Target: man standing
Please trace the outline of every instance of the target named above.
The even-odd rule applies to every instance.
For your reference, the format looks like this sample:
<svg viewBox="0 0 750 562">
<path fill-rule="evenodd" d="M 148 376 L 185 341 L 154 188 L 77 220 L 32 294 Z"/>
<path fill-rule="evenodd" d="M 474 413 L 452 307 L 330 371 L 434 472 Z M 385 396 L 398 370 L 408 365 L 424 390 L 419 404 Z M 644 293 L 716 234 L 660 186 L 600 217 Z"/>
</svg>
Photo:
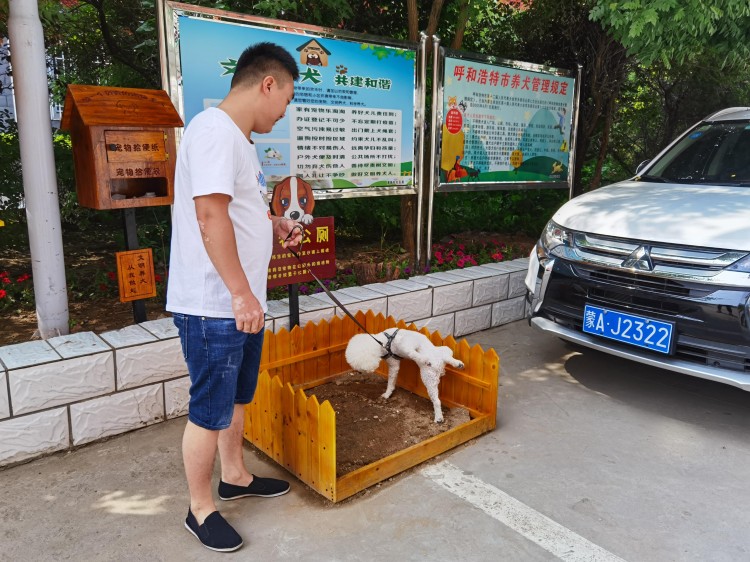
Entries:
<svg viewBox="0 0 750 562">
<path fill-rule="evenodd" d="M 300 75 L 295 61 L 285 49 L 270 43 L 260 43 L 247 48 L 238 59 L 228 96 L 215 108 L 206 109 L 192 119 L 181 140 L 175 174 L 175 197 L 166 310 L 173 313 L 191 380 L 188 420 L 183 438 L 183 457 L 191 501 L 185 527 L 209 549 L 226 552 L 242 547 L 242 538 L 216 509 L 210 482 L 217 448 L 221 463 L 221 480 L 217 491 L 221 500 L 230 500 L 250 496 L 273 497 L 289 492 L 289 482 L 252 475 L 244 465 L 242 442 L 244 405 L 252 401 L 257 381 L 265 322 L 267 270 L 271 255 L 273 235 L 286 239 L 298 224 L 291 220 L 270 215 L 266 198 L 266 184 L 251 133 L 269 133 L 294 97 L 294 82 Z M 298 228 L 288 243 L 296 246 L 302 238 Z"/>
</svg>

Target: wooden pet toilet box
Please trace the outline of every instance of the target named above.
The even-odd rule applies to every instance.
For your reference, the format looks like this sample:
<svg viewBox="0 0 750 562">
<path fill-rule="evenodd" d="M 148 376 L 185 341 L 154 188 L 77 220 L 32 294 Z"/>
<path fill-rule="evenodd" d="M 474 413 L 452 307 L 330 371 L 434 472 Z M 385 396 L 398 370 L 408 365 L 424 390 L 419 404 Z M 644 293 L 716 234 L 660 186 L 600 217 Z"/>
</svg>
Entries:
<svg viewBox="0 0 750 562">
<path fill-rule="evenodd" d="M 94 209 L 121 209 L 173 204 L 174 196 L 174 175 L 176 155 L 175 127 L 183 127 L 183 122 L 165 91 L 144 89 L 106 87 L 86 85 L 68 85 L 60 129 L 70 131 L 73 147 L 78 202 L 82 206 Z"/>
</svg>

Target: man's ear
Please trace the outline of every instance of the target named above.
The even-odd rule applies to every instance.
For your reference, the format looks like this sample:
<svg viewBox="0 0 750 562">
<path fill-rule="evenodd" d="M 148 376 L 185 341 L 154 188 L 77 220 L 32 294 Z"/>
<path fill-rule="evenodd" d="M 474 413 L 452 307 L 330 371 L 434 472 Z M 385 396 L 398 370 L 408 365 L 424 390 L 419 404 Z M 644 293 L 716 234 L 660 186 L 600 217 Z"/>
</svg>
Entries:
<svg viewBox="0 0 750 562">
<path fill-rule="evenodd" d="M 261 82 L 261 89 L 264 94 L 270 94 L 272 86 L 276 83 L 275 78 L 271 75 L 266 75 Z"/>
</svg>

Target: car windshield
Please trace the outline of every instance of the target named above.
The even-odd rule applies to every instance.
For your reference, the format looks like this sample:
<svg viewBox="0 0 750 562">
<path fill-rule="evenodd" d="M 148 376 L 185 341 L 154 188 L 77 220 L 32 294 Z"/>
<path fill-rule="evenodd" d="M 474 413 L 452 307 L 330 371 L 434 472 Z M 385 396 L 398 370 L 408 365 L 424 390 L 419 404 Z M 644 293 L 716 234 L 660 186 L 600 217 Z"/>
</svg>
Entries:
<svg viewBox="0 0 750 562">
<path fill-rule="evenodd" d="M 740 185 L 750 187 L 750 122 L 728 122 L 706 123 L 699 125 L 684 137 L 655 163 L 640 177 L 642 181 L 712 184 L 717 185 Z"/>
</svg>

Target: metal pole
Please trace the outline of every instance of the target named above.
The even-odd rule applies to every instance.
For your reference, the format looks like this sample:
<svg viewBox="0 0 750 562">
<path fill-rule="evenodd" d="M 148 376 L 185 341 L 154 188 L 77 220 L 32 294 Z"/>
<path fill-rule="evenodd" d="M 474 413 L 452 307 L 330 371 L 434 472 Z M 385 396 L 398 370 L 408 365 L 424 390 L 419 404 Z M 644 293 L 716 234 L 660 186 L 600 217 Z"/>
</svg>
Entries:
<svg viewBox="0 0 750 562">
<path fill-rule="evenodd" d="M 137 227 L 135 217 L 135 208 L 128 208 L 123 210 L 124 228 L 126 246 L 126 250 L 134 250 L 139 249 L 139 245 L 137 237 Z M 144 300 L 137 299 L 132 301 L 133 314 L 135 323 L 145 322 L 147 318 Z"/>
<path fill-rule="evenodd" d="M 568 179 L 569 187 L 569 200 L 575 196 L 574 192 L 575 174 L 577 150 L 578 126 L 580 107 L 580 99 L 582 87 L 582 66 L 579 62 L 577 66 L 577 75 L 574 102 L 573 115 L 571 121 L 571 139 L 569 149 Z"/>
<path fill-rule="evenodd" d="M 424 177 L 425 115 L 426 79 L 426 44 L 428 37 L 424 32 L 420 32 L 419 59 L 420 63 L 418 89 L 419 93 L 418 98 L 417 125 L 419 129 L 418 140 L 418 154 L 415 164 L 418 168 L 415 172 L 414 176 L 417 183 L 417 202 L 416 255 L 416 263 L 421 265 L 423 221 Z"/>
<path fill-rule="evenodd" d="M 296 282 L 288 285 L 289 304 L 290 316 L 290 331 L 296 326 L 300 326 L 299 313 L 299 286 Z"/>
<path fill-rule="evenodd" d="M 166 8 L 165 4 L 165 0 L 157 0 L 156 4 L 157 18 L 157 30 L 158 44 L 160 59 L 161 87 L 171 95 L 169 82 L 168 61 L 168 55 L 166 43 L 166 23 L 165 12 Z"/>
<path fill-rule="evenodd" d="M 61 226 L 51 127 L 44 39 L 36 0 L 10 0 L 8 26 L 13 74 L 23 179 L 38 328 L 39 336 L 44 339 L 69 333 L 69 316 Z"/>
<path fill-rule="evenodd" d="M 436 155 L 441 147 L 437 146 L 441 136 L 438 130 L 438 101 L 440 88 L 439 83 L 440 72 L 439 65 L 439 49 L 440 39 L 437 35 L 433 35 L 433 85 L 432 104 L 431 127 L 431 153 L 430 164 L 429 183 L 427 187 L 429 191 L 428 204 L 426 251 L 426 260 L 428 265 L 431 259 L 432 228 L 434 191 L 436 186 Z"/>
</svg>

